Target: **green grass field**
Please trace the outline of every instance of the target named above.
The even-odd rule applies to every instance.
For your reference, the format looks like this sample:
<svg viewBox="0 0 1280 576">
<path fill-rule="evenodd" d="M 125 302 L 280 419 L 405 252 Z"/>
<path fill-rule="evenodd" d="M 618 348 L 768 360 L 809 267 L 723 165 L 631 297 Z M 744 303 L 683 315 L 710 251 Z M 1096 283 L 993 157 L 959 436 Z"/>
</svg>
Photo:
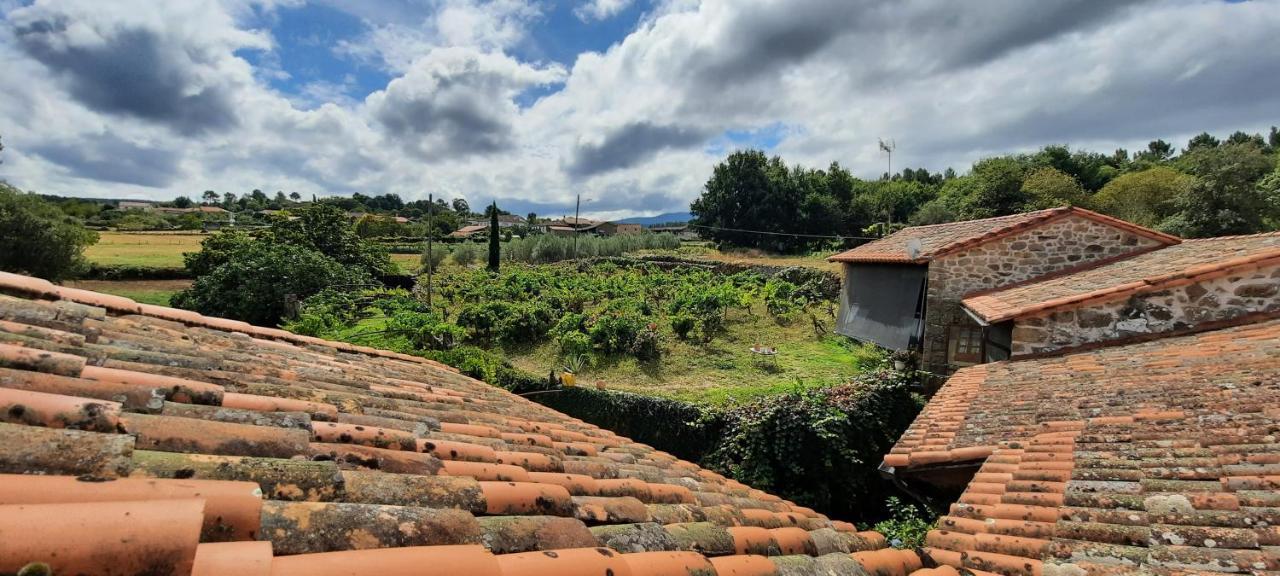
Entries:
<svg viewBox="0 0 1280 576">
<path fill-rule="evenodd" d="M 98 243 L 85 249 L 85 256 L 91 263 L 105 265 L 123 265 L 147 267 L 179 268 L 183 266 L 183 254 L 187 252 L 196 252 L 200 250 L 200 243 L 208 235 L 195 233 L 144 233 L 100 232 Z"/>
<path fill-rule="evenodd" d="M 129 281 L 77 281 L 67 283 L 72 287 L 126 297 L 141 303 L 168 306 L 170 297 L 175 293 L 186 288 L 191 284 L 191 280 L 133 280 Z"/>
</svg>

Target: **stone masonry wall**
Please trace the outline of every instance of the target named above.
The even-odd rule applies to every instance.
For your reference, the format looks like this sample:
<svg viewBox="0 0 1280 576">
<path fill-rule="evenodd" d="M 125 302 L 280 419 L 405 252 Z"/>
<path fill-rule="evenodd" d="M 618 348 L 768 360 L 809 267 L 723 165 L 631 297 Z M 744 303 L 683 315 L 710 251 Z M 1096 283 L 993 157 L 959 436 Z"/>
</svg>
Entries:
<svg viewBox="0 0 1280 576">
<path fill-rule="evenodd" d="M 948 327 L 977 325 L 962 309 L 960 302 L 964 295 L 1027 280 L 1074 266 L 1148 249 L 1159 245 L 1155 240 L 1085 218 L 1073 215 L 1009 236 L 936 259 L 930 263 L 929 269 L 925 337 L 923 355 L 926 368 L 939 373 L 949 373 L 953 368 L 947 364 Z"/>
<path fill-rule="evenodd" d="M 1227 320 L 1248 314 L 1280 311 L 1280 265 L 1222 277 L 1158 292 L 1136 295 L 1127 299 L 1017 320 L 1014 325 L 1012 352 L 1014 356 L 1054 351 L 1085 344 L 1147 334 L 1192 328 L 1203 323 Z"/>
</svg>

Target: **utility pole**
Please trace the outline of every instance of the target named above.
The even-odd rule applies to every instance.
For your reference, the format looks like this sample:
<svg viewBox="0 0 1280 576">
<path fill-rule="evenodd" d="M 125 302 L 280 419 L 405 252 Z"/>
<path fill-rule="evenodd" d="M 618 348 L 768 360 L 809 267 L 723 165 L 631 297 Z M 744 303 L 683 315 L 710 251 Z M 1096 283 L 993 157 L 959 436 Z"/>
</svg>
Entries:
<svg viewBox="0 0 1280 576">
<path fill-rule="evenodd" d="M 428 211 L 427 246 L 426 257 L 427 255 L 427 281 L 426 302 L 429 311 L 433 310 L 432 305 L 432 282 L 434 269 L 433 250 L 433 246 L 432 242 L 433 236 L 433 209 L 434 203 L 433 198 L 433 194 L 429 194 Z"/>
<path fill-rule="evenodd" d="M 575 212 L 575 216 L 573 224 L 573 249 L 572 253 L 573 257 L 572 259 L 576 261 L 577 257 L 577 249 L 579 229 L 580 219 L 579 220 L 580 200 L 580 193 L 576 195 Z"/>
</svg>

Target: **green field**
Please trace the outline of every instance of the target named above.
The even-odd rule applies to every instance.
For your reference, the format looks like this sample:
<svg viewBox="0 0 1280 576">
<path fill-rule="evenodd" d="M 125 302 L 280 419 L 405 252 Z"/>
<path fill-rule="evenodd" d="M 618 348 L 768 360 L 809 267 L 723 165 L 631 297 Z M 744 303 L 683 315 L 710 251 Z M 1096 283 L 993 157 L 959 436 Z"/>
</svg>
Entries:
<svg viewBox="0 0 1280 576">
<path fill-rule="evenodd" d="M 191 280 L 133 280 L 129 281 L 77 281 L 67 283 L 71 287 L 127 297 L 141 303 L 168 306 L 170 297 L 175 293 L 186 288 L 191 284 Z"/>
<path fill-rule="evenodd" d="M 85 255 L 91 263 L 103 265 L 169 268 L 179 268 L 183 266 L 183 254 L 187 252 L 196 252 L 200 250 L 200 243 L 208 235 L 196 233 L 147 233 L 99 232 L 99 242 L 85 249 Z"/>
</svg>

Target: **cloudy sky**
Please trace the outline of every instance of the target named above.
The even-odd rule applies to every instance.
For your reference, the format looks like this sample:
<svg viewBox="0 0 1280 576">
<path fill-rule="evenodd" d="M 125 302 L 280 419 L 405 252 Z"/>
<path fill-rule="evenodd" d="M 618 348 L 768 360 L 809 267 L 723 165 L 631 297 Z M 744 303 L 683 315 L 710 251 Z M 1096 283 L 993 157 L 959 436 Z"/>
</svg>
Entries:
<svg viewBox="0 0 1280 576">
<path fill-rule="evenodd" d="M 570 211 L 575 192 L 590 200 L 583 212 L 615 216 L 686 210 L 717 161 L 736 148 L 758 147 L 814 167 L 838 161 L 867 178 L 885 170 L 877 138 L 896 139 L 895 164 L 964 170 L 975 158 L 1058 143 L 1094 149 L 1137 148 L 1156 136 L 1180 142 L 1197 132 L 1263 131 L 1280 118 L 1280 0 L 964 0 L 303 0 L 0 0 L 0 177 L 24 189 L 78 196 L 165 199 L 210 189 L 240 193 L 256 188 L 310 194 L 397 193 L 406 198 L 440 195 L 549 215 Z"/>
</svg>

